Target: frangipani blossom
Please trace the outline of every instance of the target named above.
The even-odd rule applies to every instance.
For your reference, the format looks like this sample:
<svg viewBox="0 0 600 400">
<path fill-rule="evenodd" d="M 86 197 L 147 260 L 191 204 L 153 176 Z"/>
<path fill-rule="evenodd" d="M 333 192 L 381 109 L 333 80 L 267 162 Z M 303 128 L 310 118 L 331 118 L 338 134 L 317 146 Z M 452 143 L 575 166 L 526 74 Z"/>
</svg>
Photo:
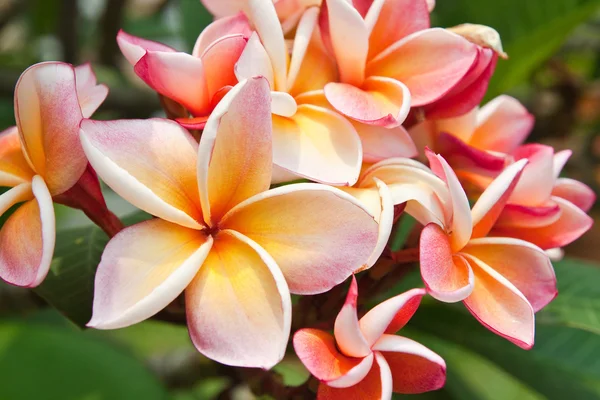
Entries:
<svg viewBox="0 0 600 400">
<path fill-rule="evenodd" d="M 29 67 L 21 76 L 15 88 L 15 117 L 17 125 L 0 133 L 0 186 L 12 188 L 0 196 L 0 215 L 4 213 L 14 205 L 22 203 L 7 220 L 0 231 L 0 277 L 9 283 L 20 286 L 35 287 L 41 283 L 48 273 L 55 245 L 55 220 L 52 197 L 61 195 L 75 185 L 84 172 L 87 162 L 78 137 L 78 131 L 83 112 L 87 115 L 91 115 L 108 94 L 105 86 L 96 84 L 96 79 L 88 64 L 75 68 L 68 64 L 56 62 L 46 62 Z"/>
<path fill-rule="evenodd" d="M 149 86 L 167 99 L 166 107 L 183 126 L 194 129 L 202 129 L 210 113 L 228 90 L 237 83 L 233 68 L 246 44 L 249 32 L 247 20 L 243 16 L 230 18 L 226 21 L 218 21 L 208 26 L 199 37 L 192 54 L 183 53 L 163 44 L 130 35 L 121 30 L 117 36 L 117 41 L 122 52 L 134 69 L 135 73 Z"/>
<path fill-rule="evenodd" d="M 422 277 L 429 293 L 439 300 L 446 302 L 462 301 L 472 314 L 487 328 L 523 348 L 530 349 L 534 342 L 534 314 L 551 301 L 557 295 L 555 275 L 549 259 L 543 250 L 524 240 L 501 237 L 485 237 L 494 224 L 517 182 L 527 162 L 523 159 L 511 165 L 494 180 L 471 209 L 465 193 L 452 169 L 441 156 L 428 152 L 428 157 L 434 172 L 447 183 L 451 201 L 444 204 L 444 218 L 442 222 L 432 221 L 423 228 L 420 240 L 420 261 Z"/>
<path fill-rule="evenodd" d="M 444 386 L 446 375 L 446 365 L 441 357 L 424 346 L 410 339 L 395 335 L 410 319 L 417 309 L 422 298 L 427 292 L 423 289 L 413 289 L 383 302 L 373 308 L 359 320 L 357 314 L 357 306 L 358 288 L 354 276 L 346 300 L 335 321 L 334 335 L 321 330 L 305 328 L 295 333 L 293 340 L 294 348 L 299 358 L 310 372 L 321 381 L 317 396 L 318 400 L 335 399 L 345 399 L 386 400 L 392 398 L 392 392 L 407 394 L 415 394 L 439 389 Z"/>
<path fill-rule="evenodd" d="M 345 0 L 325 0 L 322 6 L 320 24 L 325 43 L 335 58 L 340 81 L 327 83 L 324 89 L 326 98 L 337 111 L 359 122 L 388 127 L 398 126 L 404 121 L 411 107 L 421 107 L 440 99 L 461 81 L 478 60 L 478 47 L 457 34 L 438 28 L 429 29 L 429 10 L 426 0 L 383 0 L 350 2 Z"/>
<path fill-rule="evenodd" d="M 594 220 L 586 214 L 594 203 L 596 196 L 592 189 L 586 185 L 573 179 L 559 177 L 561 171 L 571 154 L 570 149 L 556 153 L 552 147 L 538 144 L 528 144 L 518 148 L 512 155 L 517 160 L 528 158 L 530 163 L 525 168 L 519 182 L 515 188 L 492 230 L 490 235 L 513 237 L 529 241 L 544 249 L 561 248 L 573 242 L 591 228 Z"/>
<path fill-rule="evenodd" d="M 188 327 L 195 346 L 206 356 L 228 365 L 269 368 L 283 358 L 289 334 L 291 317 L 290 292 L 300 294 L 321 293 L 340 283 L 367 261 L 377 242 L 378 225 L 360 203 L 338 189 L 316 184 L 296 184 L 269 190 L 272 164 L 270 95 L 268 81 L 263 78 L 252 78 L 236 85 L 219 103 L 208 119 L 199 146 L 188 132 L 174 122 L 163 120 L 97 122 L 84 120 L 81 130 L 82 144 L 90 162 L 106 183 L 128 201 L 158 218 L 129 227 L 114 237 L 106 247 L 96 276 L 93 316 L 88 325 L 100 329 L 124 327 L 149 318 L 185 291 Z"/>
</svg>

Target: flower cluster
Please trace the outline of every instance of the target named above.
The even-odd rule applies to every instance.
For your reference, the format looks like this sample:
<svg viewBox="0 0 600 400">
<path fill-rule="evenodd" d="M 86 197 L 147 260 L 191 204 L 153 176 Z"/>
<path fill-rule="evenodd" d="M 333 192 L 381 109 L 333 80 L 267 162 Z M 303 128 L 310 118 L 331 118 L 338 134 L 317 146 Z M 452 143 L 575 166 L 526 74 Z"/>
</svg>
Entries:
<svg viewBox="0 0 600 400">
<path fill-rule="evenodd" d="M 334 334 L 304 326 L 294 335 L 293 344 L 299 358 L 320 382 L 318 398 L 390 399 L 392 392 L 417 393 L 439 389 L 445 382 L 445 363 L 436 353 L 407 338 L 394 335 L 415 313 L 424 294 L 444 302 L 463 302 L 472 315 L 491 331 L 528 350 L 534 343 L 534 315 L 557 295 L 556 281 L 549 255 L 580 237 L 593 223 L 586 213 L 596 199 L 592 190 L 578 181 L 558 177 L 570 154 L 542 144 L 522 144 L 533 127 L 533 118 L 517 100 L 503 95 L 479 107 L 499 57 L 505 57 L 498 34 L 489 27 L 468 24 L 446 29 L 429 27 L 432 0 L 202 0 L 216 18 L 199 36 L 191 55 L 120 31 L 117 44 L 137 75 L 158 94 L 168 119 L 97 121 L 90 119 L 109 91 L 98 83 L 89 65 L 75 67 L 59 62 L 37 64 L 24 72 L 15 89 L 16 126 L 0 133 L 0 186 L 12 187 L 0 196 L 0 214 L 20 204 L 0 230 L 0 277 L 13 285 L 37 287 L 49 271 L 55 240 L 54 202 L 81 209 L 111 237 L 97 270 L 91 328 L 116 329 L 148 319 L 183 295 L 191 340 L 202 355 L 231 366 L 271 368 L 286 355 L 292 323 L 292 295 L 323 294 L 352 277 L 349 294 L 333 325 Z M 358 319 L 357 311 L 358 284 L 365 270 L 402 257 L 387 246 L 393 228 L 402 212 L 414 218 L 421 228 L 418 248 L 406 249 L 419 263 L 425 289 L 414 289 L 386 300 Z M 119 195 L 154 218 L 125 228 L 106 207 L 97 176 Z"/>
</svg>

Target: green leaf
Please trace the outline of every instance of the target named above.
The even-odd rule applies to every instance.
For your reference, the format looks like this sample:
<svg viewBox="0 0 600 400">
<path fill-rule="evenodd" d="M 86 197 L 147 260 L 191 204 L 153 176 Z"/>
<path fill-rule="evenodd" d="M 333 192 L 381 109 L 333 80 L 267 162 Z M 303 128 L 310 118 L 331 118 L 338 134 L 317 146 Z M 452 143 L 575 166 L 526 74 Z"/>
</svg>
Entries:
<svg viewBox="0 0 600 400">
<path fill-rule="evenodd" d="M 290 355 L 285 357 L 282 361 L 273 368 L 274 371 L 282 376 L 284 385 L 293 387 L 301 385 L 307 381 L 310 376 L 310 374 L 298 358 Z"/>
<path fill-rule="evenodd" d="M 0 326 L 0 374 L 2 382 L 0 386 L 0 398 L 15 400 L 129 400 L 133 399 L 162 400 L 167 398 L 165 389 L 143 365 L 104 342 L 87 336 L 81 331 L 51 325 L 8 321 L 1 321 Z"/>
<path fill-rule="evenodd" d="M 57 234 L 54 256 L 48 276 L 40 286 L 34 289 L 37 294 L 75 323 L 81 326 L 88 322 L 91 316 L 95 272 L 108 239 L 107 235 L 94 224 L 81 227 L 59 230 Z M 148 213 L 138 212 L 122 220 L 127 226 L 148 218 Z"/>
<path fill-rule="evenodd" d="M 396 224 L 393 234 L 393 237 L 391 241 L 390 246 L 391 251 L 397 251 L 401 249 L 405 244 L 412 230 L 417 223 L 417 222 L 414 218 L 404 212 Z"/>
<path fill-rule="evenodd" d="M 481 2 L 480 0 L 457 0 L 445 2 L 437 2 L 434 23 L 446 27 L 468 22 L 491 26 L 500 33 L 504 48 L 510 58 L 509 60 L 499 60 L 497 68 L 488 90 L 488 98 L 496 96 L 524 82 L 534 70 L 553 55 L 577 26 L 591 18 L 600 6 L 600 0 L 510 0 Z"/>
</svg>

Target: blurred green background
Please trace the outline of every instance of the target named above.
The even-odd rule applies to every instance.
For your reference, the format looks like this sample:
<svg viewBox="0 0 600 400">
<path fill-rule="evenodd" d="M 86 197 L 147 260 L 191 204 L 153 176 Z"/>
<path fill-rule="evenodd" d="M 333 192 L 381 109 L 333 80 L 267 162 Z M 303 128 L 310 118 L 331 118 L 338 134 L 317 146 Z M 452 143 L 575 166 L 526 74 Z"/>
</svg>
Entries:
<svg viewBox="0 0 600 400">
<path fill-rule="evenodd" d="M 239 384 L 241 372 L 207 361 L 193 349 L 184 326 L 155 320 L 117 331 L 89 331 L 78 328 L 89 319 L 93 277 L 106 237 L 79 213 L 58 207 L 58 241 L 52 269 L 47 281 L 33 292 L 0 284 L 0 400 L 83 400 L 158 399 L 181 400 L 222 398 L 253 399 L 248 387 Z M 460 305 L 446 305 L 427 300 L 403 333 L 421 341 L 442 355 L 448 363 L 448 384 L 443 391 L 418 397 L 426 399 L 516 399 L 600 399 L 600 226 L 596 226 L 567 250 L 567 259 L 556 264 L 560 296 L 538 316 L 536 348 L 525 352 L 482 328 Z M 432 17 L 433 25 L 447 27 L 466 22 L 490 25 L 499 31 L 510 60 L 500 62 L 489 89 L 488 99 L 504 92 L 516 96 L 535 114 L 538 122 L 530 139 L 575 151 L 566 171 L 568 176 L 584 181 L 598 192 L 600 173 L 600 0 L 439 0 Z M 158 98 L 136 77 L 120 53 L 114 39 L 119 28 L 139 36 L 163 42 L 183 51 L 190 51 L 200 31 L 212 18 L 196 0 L 0 0 L 0 130 L 14 124 L 12 92 L 17 78 L 28 65 L 45 60 L 61 60 L 76 64 L 92 61 L 100 82 L 110 85 L 110 95 L 95 117 L 99 119 L 142 118 L 161 114 Z M 284 384 L 301 385 L 308 375 L 292 356 L 276 368 Z M 109 192 L 109 206 L 131 223 L 146 217 Z M 417 273 L 411 273 L 385 297 L 421 284 Z M 247 371 L 244 377 L 252 382 L 260 372 Z M 47 304 L 59 309 L 69 320 Z M 598 217 L 598 207 L 591 212 Z"/>
</svg>

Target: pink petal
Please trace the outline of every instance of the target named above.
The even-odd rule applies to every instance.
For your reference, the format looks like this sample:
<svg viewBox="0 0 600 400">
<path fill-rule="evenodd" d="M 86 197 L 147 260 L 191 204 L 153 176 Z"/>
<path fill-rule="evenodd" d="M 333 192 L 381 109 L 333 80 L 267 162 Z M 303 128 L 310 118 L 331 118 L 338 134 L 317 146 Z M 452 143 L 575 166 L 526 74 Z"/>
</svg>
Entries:
<svg viewBox="0 0 600 400">
<path fill-rule="evenodd" d="M 359 322 L 361 331 L 369 346 L 373 346 L 380 338 L 384 333 L 393 334 L 400 330 L 410 319 L 414 314 L 419 306 L 422 298 L 426 293 L 425 289 L 413 289 L 391 298 L 379 304 L 373 308 L 362 317 Z"/>
<path fill-rule="evenodd" d="M 214 42 L 206 49 L 201 58 L 203 64 L 209 100 L 212 102 L 219 91 L 226 87 L 234 86 L 238 81 L 234 72 L 234 68 L 246 46 L 247 40 L 241 35 L 232 35 L 222 38 Z"/>
<path fill-rule="evenodd" d="M 431 168 L 435 174 L 447 183 L 451 198 L 450 204 L 448 204 L 447 210 L 452 213 L 446 217 L 446 227 L 451 233 L 450 238 L 453 251 L 458 251 L 467 243 L 471 236 L 472 232 L 472 221 L 471 212 L 467 196 L 456 175 L 445 159 L 439 155 L 436 155 L 426 148 L 426 155 L 429 160 Z"/>
<path fill-rule="evenodd" d="M 566 246 L 576 240 L 591 228 L 594 220 L 579 208 L 570 202 L 559 197 L 550 198 L 560 207 L 560 215 L 559 219 L 549 225 L 528 227 L 510 226 L 495 227 L 491 233 L 494 236 L 504 236 L 522 239 L 532 243 L 546 250 L 547 249 Z"/>
<path fill-rule="evenodd" d="M 508 238 L 482 238 L 471 240 L 463 251 L 485 263 L 513 284 L 530 302 L 535 312 L 539 311 L 557 295 L 556 278 L 550 260 L 544 251 L 531 243 L 516 239 Z"/>
<path fill-rule="evenodd" d="M 325 0 L 327 8 L 325 18 L 322 18 L 321 30 L 325 39 L 330 45 L 337 63 L 341 82 L 351 85 L 360 86 L 365 78 L 365 67 L 369 45 L 369 34 L 365 22 L 359 13 L 351 4 L 344 0 Z"/>
<path fill-rule="evenodd" d="M 337 316 L 334 326 L 334 334 L 337 345 L 343 354 L 350 357 L 364 357 L 371 353 L 370 347 L 362 333 L 359 324 L 357 313 L 357 306 L 358 288 L 356 279 L 353 275 L 351 283 L 344 305 Z"/>
<path fill-rule="evenodd" d="M 573 152 L 568 149 L 564 150 L 558 152 L 554 154 L 553 161 L 553 173 L 556 180 L 560 175 L 562 170 L 571 156 Z"/>
<path fill-rule="evenodd" d="M 325 108 L 305 104 L 298 106 L 296 114 L 291 118 L 273 117 L 273 162 L 279 166 L 300 176 L 319 182 L 334 185 L 353 185 L 357 181 L 362 161 L 360 140 L 352 124 L 342 116 Z"/>
<path fill-rule="evenodd" d="M 93 114 L 106 98 L 108 94 L 108 87 L 103 84 L 98 85 L 97 82 L 95 73 L 93 72 L 90 62 L 82 65 L 75 67 L 77 94 L 82 111 L 83 117 L 88 118 Z"/>
<path fill-rule="evenodd" d="M 139 77 L 155 91 L 179 103 L 195 116 L 202 116 L 210 113 L 210 101 L 205 70 L 202 60 L 188 54 L 179 52 L 147 51 L 134 66 L 134 70 Z"/>
<path fill-rule="evenodd" d="M 506 164 L 506 156 L 502 155 L 489 153 L 489 152 L 480 150 L 466 143 L 454 135 L 441 131 L 436 140 L 436 149 L 455 169 L 466 170 L 470 173 L 480 174 L 488 176 L 494 176 L 500 173 L 504 168 Z"/>
<path fill-rule="evenodd" d="M 217 20 L 220 18 L 235 14 L 243 10 L 246 0 L 201 0 L 201 2 L 206 8 Z"/>
<path fill-rule="evenodd" d="M 464 300 L 464 304 L 480 323 L 493 332 L 507 339 L 523 349 L 529 349 L 533 346 L 535 325 L 534 318 L 534 310 L 524 295 L 510 282 L 491 267 L 476 258 L 464 254 L 473 269 L 475 276 L 475 286 L 470 296 Z"/>
<path fill-rule="evenodd" d="M 32 170 L 22 151 L 21 144 L 17 127 L 15 126 L 0 132 L 0 186 L 9 187 L 13 187 L 21 184 L 30 182 L 35 174 Z"/>
<path fill-rule="evenodd" d="M 342 387 L 332 387 L 329 382 L 322 382 L 319 386 L 317 397 L 318 400 L 337 400 L 341 399 L 356 400 L 376 400 L 389 399 L 391 396 L 391 379 L 389 367 L 385 361 L 381 356 L 376 357 L 376 362 L 373 362 L 373 355 L 368 356 L 372 362 L 372 366 L 360 380 L 355 380 L 355 384 Z"/>
<path fill-rule="evenodd" d="M 568 178 L 560 178 L 556 180 L 552 193 L 552 196 L 559 197 L 564 199 L 579 207 L 582 211 L 587 212 L 591 209 L 596 199 L 596 194 L 590 187 L 576 180 Z"/>
<path fill-rule="evenodd" d="M 263 78 L 252 78 L 241 82 L 227 94 L 214 110 L 207 122 L 200 142 L 198 154 L 198 181 L 204 218 L 207 223 L 217 224 L 220 218 L 231 208 L 254 195 L 268 189 L 270 184 L 272 165 L 270 92 L 267 80 Z"/>
<path fill-rule="evenodd" d="M 405 394 L 417 394 L 440 389 L 444 386 L 446 379 L 446 365 L 443 359 L 438 355 L 424 346 L 410 339 L 399 336 L 391 335 L 385 335 L 372 347 L 379 352 L 385 359 L 391 371 L 394 392 Z"/>
<path fill-rule="evenodd" d="M 512 204 L 507 204 L 502 211 L 498 219 L 494 225 L 494 229 L 502 228 L 506 228 L 510 229 L 515 227 L 520 228 L 542 227 L 547 226 L 557 221 L 561 215 L 561 209 L 559 205 L 552 200 L 540 206 L 534 207 Z"/>
<path fill-rule="evenodd" d="M 163 44 L 131 35 L 120 29 L 117 36 L 117 42 L 122 53 L 133 67 L 146 53 L 146 51 L 167 52 L 175 52 L 176 50 Z"/>
<path fill-rule="evenodd" d="M 515 160 L 527 158 L 529 162 L 522 174 L 520 179 L 510 198 L 509 202 L 529 206 L 536 206 L 546 202 L 550 196 L 554 185 L 553 166 L 553 157 L 554 151 L 552 147 L 539 144 L 527 144 L 517 149 L 514 154 Z"/>
<path fill-rule="evenodd" d="M 55 242 L 55 218 L 51 195 L 43 180 L 40 176 L 34 176 L 31 185 L 28 183 L 22 184 L 6 192 L 0 196 L 0 211 L 3 213 L 15 203 L 25 201 L 6 221 L 0 230 L 0 278 L 13 285 L 28 287 L 38 286 L 45 278 L 49 270 L 53 255 Z"/>
<path fill-rule="evenodd" d="M 193 343 L 202 354 L 218 362 L 228 365 L 269 369 L 279 362 L 284 356 L 290 332 L 291 318 L 291 297 L 284 278 L 275 262 L 266 251 L 250 239 L 236 232 L 224 230 L 216 236 L 213 247 L 199 272 L 186 291 L 186 306 L 188 325 Z"/>
<path fill-rule="evenodd" d="M 474 283 L 473 272 L 467 263 L 459 256 L 454 256 L 448 235 L 437 225 L 432 223 L 427 225 L 421 232 L 420 243 L 420 261 L 421 275 L 429 293 L 438 300 L 446 302 L 455 302 L 463 300 L 472 292 Z"/>
<path fill-rule="evenodd" d="M 268 54 L 262 44 L 256 32 L 253 32 L 239 59 L 235 65 L 235 75 L 240 81 L 258 76 L 262 76 L 266 78 L 271 89 L 274 88 L 274 77 L 273 68 Z"/>
<path fill-rule="evenodd" d="M 143 120 L 97 121 L 84 120 L 81 125 L 81 142 L 91 165 L 106 184 L 126 200 L 145 211 L 168 221 L 192 228 L 200 229 L 203 225 L 196 177 L 197 144 L 189 133 L 174 122 L 161 119 Z"/>
<path fill-rule="evenodd" d="M 242 37 L 246 38 L 250 37 L 252 30 L 247 17 L 243 12 L 238 12 L 237 14 L 233 14 L 226 17 L 217 19 L 203 29 L 194 46 L 192 53 L 195 57 L 201 57 L 210 46 L 215 42 L 227 36 L 234 35 L 242 35 Z"/>
<path fill-rule="evenodd" d="M 459 36 L 440 28 L 433 28 L 416 32 L 393 44 L 367 64 L 367 76 L 379 76 L 393 78 L 405 84 L 410 90 L 412 101 L 412 107 L 422 106 L 437 100 L 453 88 L 465 75 L 477 59 L 477 47 L 463 38 Z"/>
<path fill-rule="evenodd" d="M 52 195 L 56 195 L 64 192 L 75 184 L 85 169 L 87 162 L 78 137 L 79 126 L 82 116 L 77 96 L 76 88 L 75 71 L 71 65 L 57 62 L 48 62 L 34 65 L 26 70 L 21 76 L 15 87 L 15 115 L 24 152 L 30 164 L 38 175 L 42 176 Z"/>
<path fill-rule="evenodd" d="M 364 378 L 369 372 L 373 363 L 373 355 L 371 354 L 364 358 L 358 358 L 348 357 L 340 353 L 336 345 L 334 337 L 329 333 L 316 329 L 303 328 L 295 333 L 293 339 L 293 343 L 294 349 L 299 358 L 312 375 L 324 382 L 335 382 L 341 378 L 352 384 L 358 382 Z"/>
<path fill-rule="evenodd" d="M 344 83 L 328 83 L 324 89 L 325 96 L 331 105 L 339 112 L 350 118 L 363 123 L 392 128 L 400 125 L 405 119 L 410 109 L 411 97 L 408 88 L 400 82 L 393 79 L 378 77 L 368 77 L 360 88 Z"/>
<path fill-rule="evenodd" d="M 472 237 L 483 237 L 487 235 L 494 225 L 502 212 L 512 192 L 518 183 L 523 170 L 526 166 L 528 161 L 523 159 L 507 167 L 486 189 L 481 195 L 473 207 L 471 212 L 473 223 L 473 230 Z"/>
<path fill-rule="evenodd" d="M 292 89 L 297 78 L 306 55 L 313 39 L 313 36 L 318 34 L 316 30 L 319 16 L 319 7 L 312 7 L 303 12 L 295 33 L 293 46 L 288 71 L 287 87 L 288 91 Z"/>
<path fill-rule="evenodd" d="M 430 27 L 429 11 L 425 0 L 381 0 L 374 1 L 365 18 L 368 26 L 372 27 L 369 39 L 369 59 L 371 59 L 396 42 L 413 33 Z"/>
<path fill-rule="evenodd" d="M 221 228 L 237 230 L 254 240 L 260 245 L 275 259 L 282 270 L 292 293 L 301 294 L 313 294 L 325 292 L 349 277 L 351 273 L 366 264 L 378 241 L 378 225 L 362 204 L 349 195 L 337 189 L 323 185 L 306 183 L 289 185 L 270 190 L 255 196 L 238 205 L 227 214 L 221 222 Z"/>
<path fill-rule="evenodd" d="M 147 319 L 165 307 L 179 296 L 192 280 L 207 256 L 213 243 L 212 238 L 199 231 L 179 226 L 160 219 L 153 219 L 129 227 L 118 233 L 106 246 L 96 274 L 93 313 L 92 320 L 86 325 L 99 329 L 113 329 L 128 326 Z"/>
<path fill-rule="evenodd" d="M 533 127 L 534 123 L 534 118 L 519 101 L 509 96 L 503 95 L 494 99 L 481 108 L 478 117 L 478 126 L 473 136 L 470 144 L 478 148 L 498 152 L 511 154 L 523 143 Z"/>
<path fill-rule="evenodd" d="M 401 126 L 394 128 L 387 128 L 355 122 L 353 124 L 361 140 L 363 151 L 363 162 L 370 163 L 375 163 L 387 159 L 395 157 L 415 157 L 417 154 L 417 149 L 411 137 L 405 129 Z"/>
</svg>

